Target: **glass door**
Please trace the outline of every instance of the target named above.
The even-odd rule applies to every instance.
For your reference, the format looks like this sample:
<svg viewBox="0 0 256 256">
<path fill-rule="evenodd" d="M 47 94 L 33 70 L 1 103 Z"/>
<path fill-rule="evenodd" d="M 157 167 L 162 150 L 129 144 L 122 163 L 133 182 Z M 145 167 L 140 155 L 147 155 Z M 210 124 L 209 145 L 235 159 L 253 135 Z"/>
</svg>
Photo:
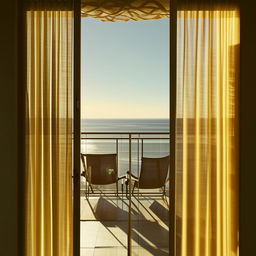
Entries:
<svg viewBox="0 0 256 256">
<path fill-rule="evenodd" d="M 169 255 L 169 170 L 169 122 L 166 118 L 159 120 L 150 120 L 151 128 L 157 121 L 157 126 L 162 127 L 164 131 L 158 132 L 152 132 L 152 134 L 143 133 L 138 135 L 134 135 L 134 139 L 132 141 L 132 163 L 131 190 L 131 225 L 132 255 Z"/>
<path fill-rule="evenodd" d="M 106 23 L 90 18 L 81 18 L 81 108 L 80 173 L 81 177 L 80 186 L 80 255 L 169 255 L 169 124 L 169 19 L 150 21 L 138 21 Z"/>
</svg>

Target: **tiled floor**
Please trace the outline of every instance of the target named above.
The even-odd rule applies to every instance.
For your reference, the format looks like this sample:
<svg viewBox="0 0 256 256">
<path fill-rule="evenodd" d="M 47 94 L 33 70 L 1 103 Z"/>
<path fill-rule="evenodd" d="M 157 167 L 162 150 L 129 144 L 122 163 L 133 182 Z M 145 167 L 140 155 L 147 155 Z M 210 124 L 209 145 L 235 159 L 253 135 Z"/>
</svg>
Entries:
<svg viewBox="0 0 256 256">
<path fill-rule="evenodd" d="M 91 197 L 89 200 L 81 197 L 81 256 L 100 255 L 114 255 L 127 255 L 128 214 L 128 208 L 129 202 L 126 197 L 112 197 L 102 196 L 100 197 Z M 160 198 L 156 198 L 142 196 L 138 197 L 132 197 L 132 255 L 158 255 L 156 256 L 168 255 L 168 208 L 167 203 Z"/>
</svg>

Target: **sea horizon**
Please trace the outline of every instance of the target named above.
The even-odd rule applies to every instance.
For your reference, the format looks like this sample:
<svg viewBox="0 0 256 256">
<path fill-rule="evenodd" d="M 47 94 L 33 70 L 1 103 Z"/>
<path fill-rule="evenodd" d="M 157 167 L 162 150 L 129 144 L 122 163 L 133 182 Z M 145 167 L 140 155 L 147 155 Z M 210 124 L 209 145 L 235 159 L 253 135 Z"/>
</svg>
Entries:
<svg viewBox="0 0 256 256">
<path fill-rule="evenodd" d="M 84 132 L 169 132 L 169 118 L 81 118 L 81 131 Z"/>
</svg>

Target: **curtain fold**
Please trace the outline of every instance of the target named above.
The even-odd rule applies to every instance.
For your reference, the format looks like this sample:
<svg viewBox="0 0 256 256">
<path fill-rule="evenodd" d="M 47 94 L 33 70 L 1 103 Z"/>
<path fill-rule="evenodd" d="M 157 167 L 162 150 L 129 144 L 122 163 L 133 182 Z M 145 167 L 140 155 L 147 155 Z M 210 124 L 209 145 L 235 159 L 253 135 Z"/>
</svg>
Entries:
<svg viewBox="0 0 256 256">
<path fill-rule="evenodd" d="M 176 255 L 187 256 L 232 256 L 238 255 L 238 166 L 237 162 L 238 138 L 238 111 L 239 63 L 239 11 L 235 9 L 225 9 L 213 10 L 209 7 L 205 10 L 179 10 L 177 21 L 177 138 L 176 150 L 177 154 L 176 187 Z"/>
<path fill-rule="evenodd" d="M 49 256 L 53 255 L 68 256 L 72 255 L 73 249 L 72 182 L 72 71 L 73 11 L 26 11 L 27 66 L 26 101 L 26 135 L 25 202 L 25 256 Z"/>
</svg>

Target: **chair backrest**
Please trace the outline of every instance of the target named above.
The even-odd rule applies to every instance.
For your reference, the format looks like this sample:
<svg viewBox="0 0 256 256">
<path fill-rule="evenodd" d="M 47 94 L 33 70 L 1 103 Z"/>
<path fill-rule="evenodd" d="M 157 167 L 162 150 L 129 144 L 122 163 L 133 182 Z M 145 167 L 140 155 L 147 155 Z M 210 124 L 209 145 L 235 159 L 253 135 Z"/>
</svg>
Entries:
<svg viewBox="0 0 256 256">
<path fill-rule="evenodd" d="M 166 181 L 169 167 L 169 156 L 165 156 L 167 157 L 155 158 L 150 158 L 142 157 L 141 170 L 137 186 L 140 188 L 151 188 L 149 189 L 159 188 L 163 187 Z"/>
<path fill-rule="evenodd" d="M 81 154 L 81 157 L 85 172 L 86 178 L 89 183 L 97 185 L 101 185 L 112 184 L 116 182 L 118 177 L 117 162 L 117 154 Z"/>
</svg>

